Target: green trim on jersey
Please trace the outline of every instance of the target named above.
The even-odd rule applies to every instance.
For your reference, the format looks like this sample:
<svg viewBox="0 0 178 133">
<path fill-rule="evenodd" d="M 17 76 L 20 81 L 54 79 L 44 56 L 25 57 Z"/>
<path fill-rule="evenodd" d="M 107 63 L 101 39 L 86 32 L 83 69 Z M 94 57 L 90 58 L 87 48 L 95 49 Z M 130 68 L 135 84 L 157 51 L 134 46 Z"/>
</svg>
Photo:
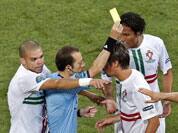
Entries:
<svg viewBox="0 0 178 133">
<path fill-rule="evenodd" d="M 137 57 L 136 52 L 135 50 L 132 50 L 132 52 L 135 64 L 137 70 L 139 71 L 139 66 Z"/>
<path fill-rule="evenodd" d="M 37 97 L 28 97 L 24 99 L 23 104 L 34 104 L 32 105 L 36 104 L 40 104 L 44 103 L 44 96 L 41 96 Z"/>
<path fill-rule="evenodd" d="M 40 96 L 38 97 L 28 97 L 23 100 L 38 100 L 46 98 L 44 96 Z"/>
<path fill-rule="evenodd" d="M 139 71 L 144 75 L 145 75 L 145 71 L 143 59 L 141 52 L 141 50 L 139 49 L 137 50 L 132 50 L 132 52 L 135 64 L 137 70 Z"/>
<path fill-rule="evenodd" d="M 30 101 L 32 102 L 28 101 L 23 101 L 23 104 L 31 104 L 35 105 L 44 103 L 44 101 L 32 101 L 34 102 Z"/>
<path fill-rule="evenodd" d="M 138 55 L 140 59 L 139 62 L 140 60 L 141 70 L 142 74 L 145 75 L 145 72 L 143 59 L 140 48 L 137 52 L 138 52 Z"/>
</svg>

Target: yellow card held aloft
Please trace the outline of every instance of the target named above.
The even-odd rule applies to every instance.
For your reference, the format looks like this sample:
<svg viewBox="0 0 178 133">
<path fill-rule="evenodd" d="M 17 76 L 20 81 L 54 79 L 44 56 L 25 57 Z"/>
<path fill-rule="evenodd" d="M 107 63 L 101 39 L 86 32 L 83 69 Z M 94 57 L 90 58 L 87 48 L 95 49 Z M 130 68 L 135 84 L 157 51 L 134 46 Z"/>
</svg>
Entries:
<svg viewBox="0 0 178 133">
<path fill-rule="evenodd" d="M 114 22 L 114 23 L 119 22 L 121 21 L 120 17 L 116 9 L 117 8 L 112 8 L 114 9 L 110 9 L 110 13 Z"/>
</svg>

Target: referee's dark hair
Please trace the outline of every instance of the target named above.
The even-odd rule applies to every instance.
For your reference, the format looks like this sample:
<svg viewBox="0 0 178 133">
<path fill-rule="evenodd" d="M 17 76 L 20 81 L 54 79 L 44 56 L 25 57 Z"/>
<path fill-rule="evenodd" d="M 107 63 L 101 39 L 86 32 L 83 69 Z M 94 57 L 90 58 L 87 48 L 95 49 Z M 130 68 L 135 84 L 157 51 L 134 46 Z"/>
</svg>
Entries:
<svg viewBox="0 0 178 133">
<path fill-rule="evenodd" d="M 56 55 L 55 62 L 57 67 L 59 71 L 64 71 L 67 65 L 69 65 L 73 67 L 73 64 L 75 60 L 74 59 L 72 56 L 72 53 L 77 52 L 79 52 L 79 49 L 71 46 L 65 46 L 60 49 L 58 51 Z"/>
<path fill-rule="evenodd" d="M 126 12 L 128 13 L 125 13 L 121 15 L 121 21 L 120 23 L 125 26 L 130 27 L 135 33 L 139 33 L 142 34 L 144 32 L 146 24 L 145 21 L 139 14 L 131 12 Z"/>
<path fill-rule="evenodd" d="M 108 65 L 112 65 L 112 63 L 118 61 L 119 64 L 122 69 L 126 69 L 129 68 L 130 57 L 129 56 L 129 52 L 125 46 L 124 46 L 123 42 L 119 41 L 117 41 L 116 45 L 113 46 L 113 51 L 111 53 L 107 63 Z"/>
</svg>

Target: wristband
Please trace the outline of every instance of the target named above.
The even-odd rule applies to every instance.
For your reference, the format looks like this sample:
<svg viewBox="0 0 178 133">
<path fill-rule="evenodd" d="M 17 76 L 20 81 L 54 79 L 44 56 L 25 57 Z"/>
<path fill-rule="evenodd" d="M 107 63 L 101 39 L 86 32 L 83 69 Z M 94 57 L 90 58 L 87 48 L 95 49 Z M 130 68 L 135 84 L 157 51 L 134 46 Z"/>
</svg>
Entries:
<svg viewBox="0 0 178 133">
<path fill-rule="evenodd" d="M 105 43 L 103 47 L 103 49 L 104 49 L 110 52 L 110 54 L 113 50 L 113 45 L 115 45 L 117 41 L 117 40 L 114 39 L 110 37 L 109 36 Z"/>
<path fill-rule="evenodd" d="M 82 117 L 80 113 L 80 109 L 77 110 L 77 115 L 78 117 Z"/>
<path fill-rule="evenodd" d="M 81 87 L 85 86 L 89 86 L 90 82 L 92 79 L 93 78 L 80 78 L 79 80 L 79 84 Z"/>
</svg>

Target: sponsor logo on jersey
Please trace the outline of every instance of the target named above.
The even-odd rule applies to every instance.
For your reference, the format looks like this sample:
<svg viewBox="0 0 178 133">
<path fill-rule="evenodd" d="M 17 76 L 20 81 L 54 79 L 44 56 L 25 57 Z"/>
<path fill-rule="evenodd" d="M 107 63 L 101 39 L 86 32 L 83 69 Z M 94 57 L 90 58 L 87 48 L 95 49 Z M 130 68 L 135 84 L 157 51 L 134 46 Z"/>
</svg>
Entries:
<svg viewBox="0 0 178 133">
<path fill-rule="evenodd" d="M 146 61 L 147 63 L 151 63 L 155 62 L 155 59 L 153 59 L 153 52 L 151 50 L 147 50 L 146 57 L 147 58 Z"/>
<path fill-rule="evenodd" d="M 148 106 L 144 108 L 143 107 L 143 111 L 147 111 L 153 109 L 154 108 L 153 105 L 149 105 L 151 106 Z"/>
</svg>

